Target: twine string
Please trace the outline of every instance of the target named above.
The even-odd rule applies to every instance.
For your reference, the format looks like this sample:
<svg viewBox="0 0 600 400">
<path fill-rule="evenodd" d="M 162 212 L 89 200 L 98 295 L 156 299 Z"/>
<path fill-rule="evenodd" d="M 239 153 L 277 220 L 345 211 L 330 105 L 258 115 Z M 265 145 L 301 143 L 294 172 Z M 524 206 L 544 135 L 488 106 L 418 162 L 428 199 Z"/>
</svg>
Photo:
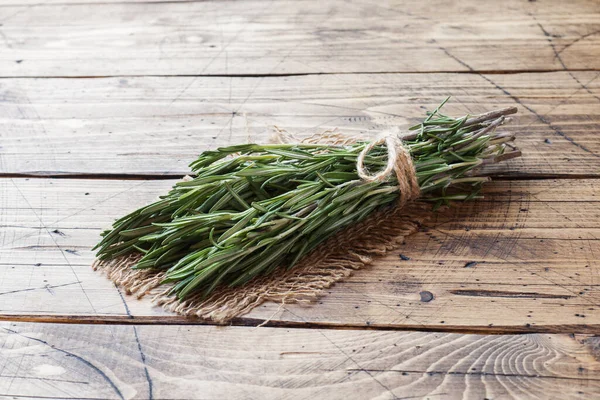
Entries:
<svg viewBox="0 0 600 400">
<path fill-rule="evenodd" d="M 419 197 L 420 191 L 415 168 L 409 152 L 402 142 L 398 129 L 394 128 L 383 132 L 373 141 L 367 144 L 358 156 L 356 165 L 358 174 L 360 178 L 367 182 L 382 182 L 388 179 L 392 173 L 395 173 L 398 183 L 399 197 L 398 206 L 402 207 L 408 202 Z M 385 143 L 388 155 L 388 161 L 386 167 L 378 172 L 370 174 L 365 167 L 365 159 L 369 152 L 377 146 Z"/>
</svg>

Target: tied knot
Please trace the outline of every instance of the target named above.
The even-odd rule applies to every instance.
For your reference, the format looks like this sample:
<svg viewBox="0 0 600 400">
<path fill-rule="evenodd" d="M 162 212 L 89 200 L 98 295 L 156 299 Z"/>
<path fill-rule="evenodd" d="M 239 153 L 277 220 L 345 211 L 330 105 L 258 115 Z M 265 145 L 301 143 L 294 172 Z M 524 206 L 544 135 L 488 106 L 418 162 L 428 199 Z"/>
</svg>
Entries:
<svg viewBox="0 0 600 400">
<path fill-rule="evenodd" d="M 398 128 L 394 128 L 383 132 L 372 142 L 368 143 L 358 156 L 356 165 L 358 174 L 361 179 L 367 182 L 382 182 L 389 178 L 392 173 L 395 173 L 398 182 L 399 198 L 399 206 L 402 207 L 408 202 L 419 197 L 420 189 L 416 175 L 416 171 L 412 159 L 408 150 L 404 145 L 400 137 Z M 376 146 L 384 144 L 387 149 L 388 161 L 386 167 L 378 172 L 371 174 L 367 171 L 364 164 L 366 156 Z"/>
</svg>

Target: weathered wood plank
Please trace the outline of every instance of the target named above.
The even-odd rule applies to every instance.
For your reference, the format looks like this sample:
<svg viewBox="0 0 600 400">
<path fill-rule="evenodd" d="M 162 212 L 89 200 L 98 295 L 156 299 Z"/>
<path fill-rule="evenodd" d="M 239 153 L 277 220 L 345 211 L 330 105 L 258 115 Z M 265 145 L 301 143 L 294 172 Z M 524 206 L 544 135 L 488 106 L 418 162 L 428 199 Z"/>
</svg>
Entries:
<svg viewBox="0 0 600 400">
<path fill-rule="evenodd" d="M 295 1 L 215 1 L 140 3 L 127 1 L 114 4 L 60 0 L 60 4 L 38 3 L 0 7 L 2 25 L 0 66 L 1 76 L 58 76 L 278 74 L 303 73 L 446 71 L 492 70 L 509 71 L 579 69 L 599 69 L 600 11 L 595 0 L 582 0 L 566 3 L 560 0 L 545 1 L 541 3 L 512 0 L 495 7 L 473 0 L 460 2 L 405 0 L 376 3 L 368 1 L 339 1 L 323 3 L 315 0 Z"/>
<path fill-rule="evenodd" d="M 176 399 L 259 398 L 263 399 L 346 398 L 442 398 L 447 399 L 482 398 L 592 398 L 600 394 L 598 351 L 599 339 L 593 336 L 533 334 L 514 336 L 490 336 L 413 332 L 393 332 L 192 326 L 112 326 L 0 323 L 0 357 L 2 368 L 0 379 L 0 396 L 11 398 L 89 398 L 120 399 L 147 398 Z"/>
<path fill-rule="evenodd" d="M 486 200 L 462 204 L 437 215 L 399 249 L 380 259 L 372 267 L 359 271 L 349 280 L 336 286 L 315 306 L 267 304 L 246 316 L 257 321 L 272 318 L 273 323 L 338 325 L 504 331 L 556 331 L 561 324 L 567 331 L 588 331 L 600 327 L 599 243 L 600 191 L 597 180 L 545 180 L 541 181 L 495 181 L 486 186 Z M 6 318 L 49 320 L 72 316 L 109 321 L 117 319 L 164 317 L 163 322 L 183 321 L 146 302 L 123 296 L 103 277 L 89 269 L 94 254 L 89 250 L 97 240 L 100 230 L 121 214 L 150 201 L 169 187 L 173 181 L 128 181 L 21 179 L 0 179 L 0 204 L 0 312 Z M 398 254 L 406 255 L 411 260 L 403 261 Z"/>
<path fill-rule="evenodd" d="M 517 144 L 523 149 L 523 157 L 489 171 L 520 176 L 533 174 L 547 176 L 572 174 L 598 176 L 600 172 L 600 142 L 596 139 L 600 122 L 600 81 L 596 72 L 562 72 L 555 73 L 494 75 L 450 74 L 416 74 L 337 75 L 257 78 L 147 78 L 69 79 L 16 79 L 0 80 L 0 139 L 0 173 L 57 174 L 112 174 L 183 175 L 188 171 L 187 166 L 201 151 L 248 140 L 267 141 L 275 124 L 301 136 L 337 127 L 350 134 L 370 136 L 384 125 L 409 126 L 423 117 L 425 109 L 432 109 L 449 94 L 454 98 L 445 110 L 450 114 L 477 113 L 501 106 L 518 105 L 519 113 L 506 129 L 518 133 Z"/>
</svg>

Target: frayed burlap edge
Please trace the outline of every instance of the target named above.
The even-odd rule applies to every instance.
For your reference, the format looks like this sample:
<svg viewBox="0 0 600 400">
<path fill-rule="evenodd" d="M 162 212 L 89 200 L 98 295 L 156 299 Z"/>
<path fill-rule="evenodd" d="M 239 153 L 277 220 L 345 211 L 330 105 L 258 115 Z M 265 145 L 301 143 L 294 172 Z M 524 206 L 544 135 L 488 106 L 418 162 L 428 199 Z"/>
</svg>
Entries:
<svg viewBox="0 0 600 400">
<path fill-rule="evenodd" d="M 272 301 L 284 304 L 303 302 L 309 303 L 324 295 L 324 291 L 335 283 L 349 277 L 353 271 L 360 269 L 369 264 L 377 257 L 383 256 L 403 242 L 405 237 L 417 231 L 419 227 L 431 214 L 431 207 L 428 203 L 414 202 L 402 207 L 388 208 L 377 211 L 361 222 L 343 229 L 301 260 L 295 267 L 289 270 L 282 268 L 279 272 L 256 279 L 243 286 L 233 288 L 225 287 L 218 288 L 210 297 L 193 296 L 181 301 L 175 296 L 167 295 L 172 286 L 168 284 L 160 285 L 165 273 L 151 270 L 136 270 L 130 269 L 141 256 L 137 254 L 106 261 L 95 261 L 93 268 L 106 274 L 108 278 L 127 293 L 138 297 L 151 296 L 153 302 L 167 310 L 186 316 L 195 316 L 218 323 L 224 323 L 236 317 L 242 316 L 266 301 Z"/>
</svg>

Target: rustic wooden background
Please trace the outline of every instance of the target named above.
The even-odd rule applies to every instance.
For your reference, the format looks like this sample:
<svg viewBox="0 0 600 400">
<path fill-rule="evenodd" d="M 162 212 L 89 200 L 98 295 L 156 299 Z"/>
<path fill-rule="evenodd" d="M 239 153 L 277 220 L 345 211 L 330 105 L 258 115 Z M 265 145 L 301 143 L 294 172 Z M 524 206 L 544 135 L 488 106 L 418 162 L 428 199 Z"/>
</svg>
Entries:
<svg viewBox="0 0 600 400">
<path fill-rule="evenodd" d="M 433 399 L 590 398 L 600 395 L 600 267 L 600 5 L 597 0 L 422 1 L 106 0 L 1 0 L 0 15 L 0 398 L 137 399 L 429 398 Z M 489 172 L 497 179 L 485 188 L 485 200 L 466 203 L 438 215 L 400 249 L 330 290 L 330 294 L 313 306 L 267 304 L 223 328 L 174 315 L 123 294 L 89 267 L 99 232 L 121 214 L 154 199 L 187 172 L 187 165 L 200 151 L 231 143 L 267 139 L 274 124 L 304 136 L 336 126 L 347 133 L 369 135 L 383 125 L 408 126 L 448 95 L 453 95 L 447 113 L 478 113 L 494 107 L 516 105 L 520 112 L 509 129 L 517 133 L 523 156 Z M 268 327 L 255 327 L 269 318 Z"/>
</svg>

